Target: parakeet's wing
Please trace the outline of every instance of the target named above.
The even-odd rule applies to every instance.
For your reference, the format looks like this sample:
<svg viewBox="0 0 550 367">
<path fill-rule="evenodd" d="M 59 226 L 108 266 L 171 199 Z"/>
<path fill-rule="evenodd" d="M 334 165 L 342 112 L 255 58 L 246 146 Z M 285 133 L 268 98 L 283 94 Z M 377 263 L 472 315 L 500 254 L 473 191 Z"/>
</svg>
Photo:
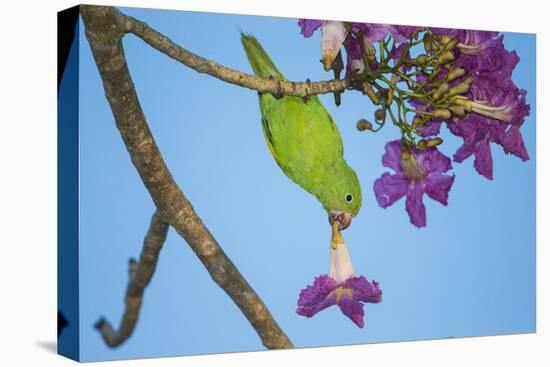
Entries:
<svg viewBox="0 0 550 367">
<path fill-rule="evenodd" d="M 333 120 L 316 95 L 306 100 L 298 97 L 286 96 L 278 99 L 267 92 L 259 96 L 260 107 L 262 116 L 262 126 L 266 142 L 272 155 L 285 174 L 293 181 L 318 198 L 326 209 L 350 209 L 344 201 L 347 193 L 355 192 L 358 199 L 354 214 L 360 206 L 360 189 L 355 173 L 347 165 L 343 157 L 343 146 L 340 134 Z M 242 34 L 241 40 L 250 64 L 256 75 L 277 80 L 286 80 L 264 50 L 255 37 Z"/>
<path fill-rule="evenodd" d="M 267 143 L 273 156 L 286 175 L 305 189 L 311 191 L 311 185 L 317 185 L 322 176 L 322 171 L 343 157 L 343 146 L 339 132 L 334 122 L 317 97 L 311 97 L 306 103 L 302 98 L 294 97 L 287 97 L 276 99 L 267 93 L 260 97 L 260 106 L 262 114 L 262 125 Z"/>
</svg>

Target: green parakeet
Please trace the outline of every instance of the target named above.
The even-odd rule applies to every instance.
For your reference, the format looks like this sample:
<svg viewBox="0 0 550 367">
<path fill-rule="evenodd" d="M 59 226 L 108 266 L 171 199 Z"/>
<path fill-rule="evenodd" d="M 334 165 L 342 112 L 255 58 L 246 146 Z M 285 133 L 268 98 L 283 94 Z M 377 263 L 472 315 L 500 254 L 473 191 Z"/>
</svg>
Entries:
<svg viewBox="0 0 550 367">
<path fill-rule="evenodd" d="M 353 216 L 357 216 L 362 204 L 362 198 L 360 184 L 355 172 L 346 162 L 343 156 L 343 143 L 337 126 L 317 96 L 312 96 L 306 101 L 299 97 L 287 96 L 277 99 L 269 93 L 259 95 L 263 131 L 269 150 L 282 170 L 290 179 L 317 198 L 328 213 L 330 222 L 338 221 L 342 230 L 350 225 Z M 256 75 L 281 80 L 285 79 L 255 37 L 242 34 L 241 39 L 248 59 Z"/>
</svg>

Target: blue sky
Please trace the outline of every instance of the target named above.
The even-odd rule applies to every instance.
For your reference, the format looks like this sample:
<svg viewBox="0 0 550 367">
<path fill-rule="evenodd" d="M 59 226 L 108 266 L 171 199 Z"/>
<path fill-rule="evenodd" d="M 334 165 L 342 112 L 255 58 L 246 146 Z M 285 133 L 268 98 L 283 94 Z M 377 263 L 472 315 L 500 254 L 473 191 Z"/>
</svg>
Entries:
<svg viewBox="0 0 550 367">
<path fill-rule="evenodd" d="M 285 177 L 268 152 L 262 133 L 256 93 L 193 71 L 154 50 L 132 35 L 124 39 L 125 52 L 142 108 L 172 174 L 214 236 L 261 297 L 296 346 L 301 347 L 533 332 L 535 324 L 535 35 L 505 33 L 505 46 L 516 50 L 522 59 L 514 72 L 515 83 L 526 90 L 532 112 L 522 130 L 531 160 L 524 163 L 493 145 L 494 181 L 488 181 L 475 173 L 471 159 L 453 166 L 456 177 L 447 208 L 425 198 L 429 227 L 419 230 L 409 224 L 403 200 L 384 210 L 377 206 L 372 190 L 373 181 L 385 171 L 380 162 L 385 142 L 398 138 L 398 131 L 390 124 L 377 134 L 357 132 L 354 125 L 359 118 L 370 118 L 374 110 L 367 98 L 357 93 L 344 93 L 341 107 L 335 107 L 331 95 L 320 97 L 340 128 L 345 148 L 345 158 L 358 174 L 363 190 L 363 208 L 345 235 L 356 272 L 379 282 L 384 292 L 383 303 L 365 306 L 366 327 L 360 330 L 334 307 L 308 320 L 295 314 L 297 294 L 318 275 L 328 271 L 328 244 L 330 233 L 326 215 L 315 199 Z M 137 257 L 154 207 L 129 158 L 113 120 L 82 26 L 80 30 L 80 328 L 82 360 L 97 360 L 258 350 L 264 349 L 256 333 L 225 293 L 214 283 L 183 239 L 171 229 L 151 284 L 147 289 L 140 319 L 132 337 L 117 350 L 108 349 L 92 326 L 100 315 L 118 324 L 123 311 L 128 257 Z M 123 9 L 190 50 L 235 69 L 251 72 L 240 43 L 239 30 L 252 33 L 260 40 L 281 71 L 291 80 L 318 80 L 331 78 L 320 66 L 319 34 L 304 40 L 294 19 L 135 9 Z M 444 129 L 442 151 L 451 157 L 461 141 Z"/>
</svg>

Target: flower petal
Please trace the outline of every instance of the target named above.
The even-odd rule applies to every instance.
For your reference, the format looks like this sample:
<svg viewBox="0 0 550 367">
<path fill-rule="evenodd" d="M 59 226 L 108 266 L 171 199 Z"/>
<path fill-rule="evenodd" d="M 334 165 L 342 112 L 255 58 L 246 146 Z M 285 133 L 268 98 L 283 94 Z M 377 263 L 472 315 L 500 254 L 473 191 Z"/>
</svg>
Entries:
<svg viewBox="0 0 550 367">
<path fill-rule="evenodd" d="M 383 40 L 390 31 L 392 26 L 385 24 L 371 24 L 367 23 L 364 28 L 364 32 L 365 36 L 371 44 L 372 43 L 377 42 Z"/>
<path fill-rule="evenodd" d="M 381 302 L 382 296 L 382 292 L 379 287 L 379 283 L 373 280 L 371 284 L 364 276 L 360 276 L 347 279 L 343 284 L 343 287 L 349 287 L 352 291 L 352 297 L 355 301 L 359 301 L 369 303 L 377 303 Z"/>
<path fill-rule="evenodd" d="M 529 160 L 529 155 L 526 149 L 524 141 L 518 126 L 512 126 L 506 133 L 503 137 L 501 141 L 505 153 L 515 155 L 520 158 L 524 161 Z"/>
<path fill-rule="evenodd" d="M 470 147 L 465 144 L 464 144 L 458 148 L 453 157 L 454 161 L 460 163 L 462 162 L 473 154 L 473 153 L 470 148 Z"/>
<path fill-rule="evenodd" d="M 363 304 L 348 297 L 344 296 L 338 303 L 339 306 L 343 314 L 347 316 L 351 320 L 360 328 L 364 328 L 364 308 Z"/>
<path fill-rule="evenodd" d="M 435 173 L 428 176 L 426 180 L 426 192 L 429 197 L 437 201 L 446 206 L 448 198 L 448 194 L 453 183 L 455 178 L 454 174 L 452 176 L 439 173 Z"/>
<path fill-rule="evenodd" d="M 344 42 L 344 46 L 346 51 L 347 59 L 346 72 L 350 73 L 353 71 L 359 74 L 364 71 L 364 64 L 362 56 L 362 51 L 360 42 L 355 38 L 348 37 Z"/>
<path fill-rule="evenodd" d="M 414 225 L 420 228 L 426 226 L 426 210 L 422 198 L 424 191 L 421 183 L 415 182 L 410 185 L 407 193 L 406 206 L 406 210 L 409 214 L 410 222 Z"/>
<path fill-rule="evenodd" d="M 298 307 L 296 312 L 300 315 L 308 317 L 311 317 L 320 311 L 332 305 L 336 304 L 336 297 L 330 293 L 338 287 L 337 283 L 334 279 L 327 275 L 322 275 L 315 278 L 313 285 L 308 285 L 305 289 L 301 290 L 297 304 Z"/>
<path fill-rule="evenodd" d="M 380 207 L 385 208 L 391 205 L 398 200 L 404 196 L 407 192 L 408 183 L 407 178 L 399 174 L 392 175 L 386 172 L 374 182 L 374 190 L 377 201 Z"/>
<path fill-rule="evenodd" d="M 448 157 L 435 148 L 432 148 L 427 150 L 418 152 L 416 155 L 419 162 L 423 165 L 427 172 L 434 173 L 442 173 L 446 172 L 452 168 L 451 161 Z"/>
<path fill-rule="evenodd" d="M 419 134 L 424 137 L 439 135 L 441 127 L 442 121 L 438 120 L 432 120 L 430 124 L 425 126 L 423 126 L 423 129 L 418 131 Z"/>
<path fill-rule="evenodd" d="M 385 148 L 385 152 L 382 159 L 383 166 L 390 168 L 399 173 L 403 171 L 401 161 L 401 140 L 395 140 L 390 142 L 386 143 Z"/>
<path fill-rule="evenodd" d="M 493 178 L 493 166 L 491 150 L 489 141 L 486 139 L 481 141 L 476 145 L 476 149 L 474 153 L 475 157 L 474 166 L 477 172 L 491 181 Z"/>
<path fill-rule="evenodd" d="M 308 38 L 312 36 L 315 31 L 324 23 L 322 22 L 324 21 L 320 20 L 300 19 L 298 23 L 301 29 L 301 33 L 304 37 Z"/>
</svg>

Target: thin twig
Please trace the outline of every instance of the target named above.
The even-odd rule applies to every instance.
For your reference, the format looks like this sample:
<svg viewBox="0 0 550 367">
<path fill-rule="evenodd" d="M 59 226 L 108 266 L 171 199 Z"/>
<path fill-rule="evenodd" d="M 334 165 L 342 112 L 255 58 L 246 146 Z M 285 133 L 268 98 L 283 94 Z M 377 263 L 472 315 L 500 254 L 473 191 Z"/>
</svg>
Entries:
<svg viewBox="0 0 550 367">
<path fill-rule="evenodd" d="M 201 261 L 213 279 L 228 295 L 238 307 L 256 331 L 266 348 L 290 348 L 294 346 L 276 322 L 263 302 L 234 265 L 201 220 L 186 197 L 175 182 L 165 163 L 152 135 L 141 107 L 126 62 L 121 39 L 128 28 L 121 25 L 121 13 L 112 7 L 82 5 L 81 11 L 86 29 L 86 34 L 102 79 L 104 90 L 114 116 L 116 124 L 132 161 L 163 219 L 183 237 Z"/>
<path fill-rule="evenodd" d="M 125 297 L 125 311 L 117 331 L 114 331 L 110 323 L 102 317 L 95 326 L 100 332 L 106 344 L 111 347 L 119 346 L 131 336 L 137 322 L 143 298 L 143 294 L 155 271 L 157 264 L 160 251 L 166 239 L 169 225 L 163 221 L 159 213 L 156 211 L 152 217 L 149 229 L 144 239 L 139 261 L 138 263 L 134 259 L 130 259 L 129 266 L 129 280 Z"/>
</svg>

